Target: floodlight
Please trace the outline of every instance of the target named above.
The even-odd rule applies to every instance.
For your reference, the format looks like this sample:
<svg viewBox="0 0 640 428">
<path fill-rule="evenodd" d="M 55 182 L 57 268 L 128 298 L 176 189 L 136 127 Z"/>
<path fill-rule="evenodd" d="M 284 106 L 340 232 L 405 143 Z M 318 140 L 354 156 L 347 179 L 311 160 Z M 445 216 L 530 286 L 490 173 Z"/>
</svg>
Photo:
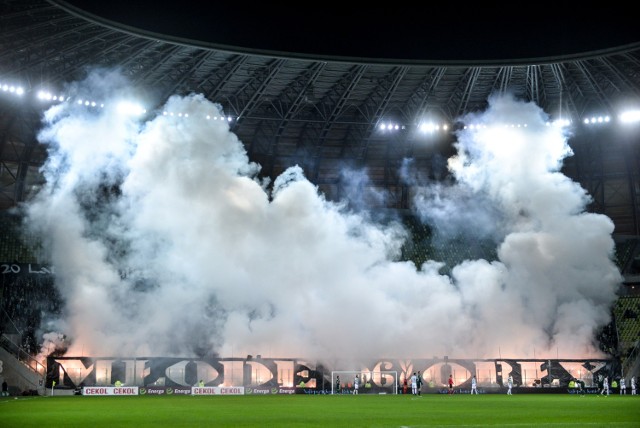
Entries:
<svg viewBox="0 0 640 428">
<path fill-rule="evenodd" d="M 621 122 L 626 123 L 635 123 L 640 122 L 640 110 L 631 110 L 623 113 L 619 117 Z"/>
<path fill-rule="evenodd" d="M 118 103 L 117 107 L 117 111 L 122 114 L 129 116 L 139 116 L 145 113 L 146 111 L 142 106 L 136 103 L 128 101 L 123 101 Z"/>
</svg>

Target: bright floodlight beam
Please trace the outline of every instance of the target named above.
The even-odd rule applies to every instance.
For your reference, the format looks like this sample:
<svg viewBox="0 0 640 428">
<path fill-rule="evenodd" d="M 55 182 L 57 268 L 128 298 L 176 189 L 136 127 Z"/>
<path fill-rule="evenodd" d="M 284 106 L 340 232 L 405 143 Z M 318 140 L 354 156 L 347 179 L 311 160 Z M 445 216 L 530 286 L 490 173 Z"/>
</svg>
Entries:
<svg viewBox="0 0 640 428">
<path fill-rule="evenodd" d="M 621 114 L 619 118 L 622 123 L 635 123 L 640 122 L 640 110 L 631 110 Z"/>
<path fill-rule="evenodd" d="M 140 116 L 147 112 L 141 105 L 130 101 L 123 101 L 118 103 L 117 107 L 117 111 L 121 114 L 129 116 Z"/>
</svg>

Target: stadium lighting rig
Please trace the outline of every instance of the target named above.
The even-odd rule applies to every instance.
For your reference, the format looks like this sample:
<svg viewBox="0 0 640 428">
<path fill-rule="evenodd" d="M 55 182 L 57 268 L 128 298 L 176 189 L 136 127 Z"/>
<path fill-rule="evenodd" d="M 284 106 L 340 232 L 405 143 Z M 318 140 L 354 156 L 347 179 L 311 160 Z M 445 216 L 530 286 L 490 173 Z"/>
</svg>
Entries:
<svg viewBox="0 0 640 428">
<path fill-rule="evenodd" d="M 571 121 L 567 119 L 558 119 L 558 120 L 546 122 L 546 126 L 561 127 L 567 127 L 571 125 Z M 528 128 L 528 123 L 506 123 L 502 125 L 492 125 L 493 127 L 497 126 L 499 127 L 516 129 L 519 128 Z M 462 128 L 466 130 L 477 130 L 488 129 L 486 124 L 473 124 L 465 125 Z"/>
<path fill-rule="evenodd" d="M 6 84 L 0 84 L 0 87 L 2 91 L 8 93 L 13 94 L 17 96 L 22 96 L 25 92 L 23 87 L 8 84 L 4 83 Z"/>
<path fill-rule="evenodd" d="M 420 122 L 417 127 L 418 132 L 425 135 L 449 132 L 452 127 L 445 123 L 427 122 Z M 582 120 L 582 124 L 586 126 L 611 125 L 613 121 L 609 115 L 593 115 L 595 116 L 586 117 Z M 412 127 L 394 122 L 383 122 L 378 125 L 379 132 L 384 133 L 394 133 L 412 129 Z M 618 122 L 623 125 L 627 124 L 640 123 L 640 110 L 631 110 L 621 113 L 618 117 Z M 559 118 L 546 123 L 547 126 L 563 127 L 563 128 L 570 127 L 573 123 L 572 119 L 564 118 Z M 461 129 L 478 131 L 487 127 L 483 124 L 472 124 L 464 124 Z M 509 128 L 527 128 L 529 124 L 523 123 L 507 123 L 502 126 Z"/>
<path fill-rule="evenodd" d="M 447 133 L 453 128 L 445 122 L 419 120 L 416 125 L 410 126 L 397 121 L 389 120 L 380 122 L 377 127 L 378 131 L 384 134 L 389 134 L 414 130 L 423 135 Z M 42 103 L 54 103 L 69 102 L 69 97 L 42 89 L 36 93 L 36 98 Z M 26 91 L 22 85 L 0 81 L 0 93 L 4 93 L 19 97 L 23 97 L 31 91 Z M 589 126 L 608 125 L 614 122 L 610 115 L 593 115 L 582 119 L 582 125 Z M 618 117 L 617 123 L 630 124 L 640 123 L 640 110 L 635 109 L 622 112 Z M 148 111 L 142 107 L 132 102 L 128 102 L 118 106 L 118 111 L 140 117 Z M 86 99 L 78 99 L 75 103 L 91 108 L 104 108 L 104 103 Z M 572 120 L 564 118 L 550 122 L 546 125 L 567 127 L 572 124 Z M 229 115 L 213 116 L 208 115 L 203 119 L 210 120 L 218 120 L 230 122 L 237 119 Z M 190 116 L 186 113 L 164 111 L 162 115 L 186 118 Z M 465 125 L 464 129 L 480 129 L 482 125 Z M 506 124 L 505 126 L 516 128 L 528 126 L 526 124 Z"/>
<path fill-rule="evenodd" d="M 385 123 L 381 123 L 378 128 L 382 131 L 390 131 L 392 132 L 406 129 L 405 125 L 402 125 L 398 123 L 389 122 Z"/>
<path fill-rule="evenodd" d="M 448 124 L 445 123 L 441 124 L 429 122 L 427 123 L 422 123 L 418 125 L 418 129 L 420 133 L 426 134 L 430 134 L 442 132 L 447 132 L 450 128 Z"/>
<path fill-rule="evenodd" d="M 120 101 L 116 107 L 118 112 L 124 115 L 138 117 L 145 115 L 148 111 L 140 104 L 133 101 Z M 69 97 L 54 94 L 48 91 L 41 90 L 37 94 L 37 98 L 42 102 L 54 103 L 69 102 Z M 105 108 L 105 103 L 87 99 L 79 99 L 74 102 L 80 105 L 89 108 Z M 183 118 L 188 118 L 190 114 L 180 112 L 168 111 L 166 110 L 162 112 L 163 116 Z M 231 116 L 215 116 L 207 115 L 203 118 L 207 120 L 218 120 L 231 122 L 235 119 Z"/>
<path fill-rule="evenodd" d="M 582 122 L 586 125 L 600 124 L 609 123 L 611 120 L 609 116 L 592 116 L 594 117 L 586 118 Z"/>
<path fill-rule="evenodd" d="M 225 115 L 217 116 L 206 115 L 203 117 L 207 120 L 217 120 L 230 122 L 234 121 L 232 116 L 223 116 Z M 176 112 L 168 111 L 164 110 L 162 114 L 164 116 L 173 117 L 186 118 L 190 117 L 188 113 Z"/>
<path fill-rule="evenodd" d="M 117 111 L 124 115 L 136 117 L 137 116 L 142 116 L 147 113 L 147 109 L 138 103 L 131 101 L 120 101 L 116 107 Z M 69 97 L 54 94 L 50 92 L 42 90 L 36 94 L 39 101 L 51 103 L 69 102 Z M 75 101 L 76 104 L 90 108 L 104 108 L 106 104 L 88 99 L 79 99 Z M 183 118 L 188 118 L 190 114 L 186 113 L 169 111 L 166 110 L 162 112 L 163 116 Z M 231 116 L 216 116 L 206 115 L 205 120 L 218 120 L 231 122 L 235 119 Z"/>
<path fill-rule="evenodd" d="M 37 99 L 41 101 L 50 102 L 64 102 L 66 99 L 66 97 L 59 95 L 51 94 L 53 93 L 46 91 L 42 90 L 37 92 Z"/>
</svg>

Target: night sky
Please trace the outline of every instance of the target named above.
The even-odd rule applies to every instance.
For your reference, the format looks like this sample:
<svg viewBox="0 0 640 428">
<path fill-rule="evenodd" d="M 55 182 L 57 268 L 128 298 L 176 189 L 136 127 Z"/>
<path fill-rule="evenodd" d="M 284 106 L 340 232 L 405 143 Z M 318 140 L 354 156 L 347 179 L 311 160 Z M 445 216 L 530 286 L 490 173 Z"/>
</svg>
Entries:
<svg viewBox="0 0 640 428">
<path fill-rule="evenodd" d="M 323 3 L 317 7 L 313 4 L 293 8 L 269 4 L 250 4 L 235 2 L 208 2 L 188 1 L 174 2 L 113 0 L 106 2 L 71 0 L 66 2 L 106 19 L 153 32 L 210 43 L 252 49 L 314 55 L 439 61 L 461 61 L 519 59 L 576 54 L 619 46 L 640 41 L 640 32 L 632 14 L 620 9 L 609 11 L 605 9 L 580 9 L 554 5 L 554 10 L 535 4 L 517 4 L 490 10 L 483 6 L 452 4 L 448 6 L 419 6 L 395 8 L 391 5 L 361 7 Z"/>
</svg>

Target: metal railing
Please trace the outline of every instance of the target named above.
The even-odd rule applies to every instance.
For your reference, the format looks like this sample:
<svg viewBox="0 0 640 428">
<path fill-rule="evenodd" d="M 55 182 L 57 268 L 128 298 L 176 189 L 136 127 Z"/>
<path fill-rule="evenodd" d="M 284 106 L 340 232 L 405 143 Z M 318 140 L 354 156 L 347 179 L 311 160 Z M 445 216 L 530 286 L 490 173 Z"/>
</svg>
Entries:
<svg viewBox="0 0 640 428">
<path fill-rule="evenodd" d="M 30 354 L 27 352 L 20 346 L 12 341 L 4 332 L 0 338 L 0 344 L 4 349 L 15 357 L 21 363 L 31 371 L 43 377 L 46 373 L 46 367 Z"/>
</svg>

